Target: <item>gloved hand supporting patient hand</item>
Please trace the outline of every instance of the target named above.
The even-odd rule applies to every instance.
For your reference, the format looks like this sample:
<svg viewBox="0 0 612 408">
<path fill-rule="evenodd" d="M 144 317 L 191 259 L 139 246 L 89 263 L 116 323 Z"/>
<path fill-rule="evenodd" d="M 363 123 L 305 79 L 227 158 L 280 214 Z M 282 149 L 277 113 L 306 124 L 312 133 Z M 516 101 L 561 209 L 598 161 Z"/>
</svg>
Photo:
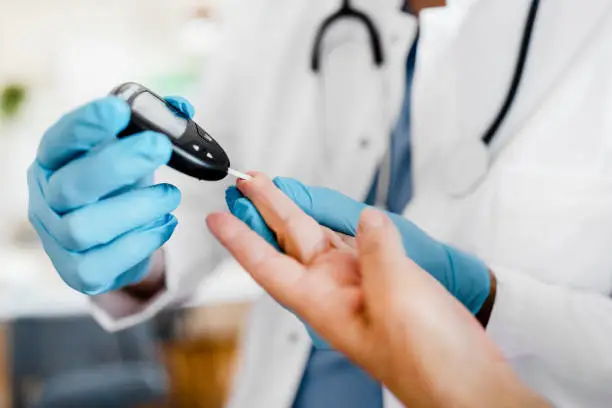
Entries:
<svg viewBox="0 0 612 408">
<path fill-rule="evenodd" d="M 278 302 L 296 313 L 315 328 L 339 350 L 380 381 L 407 407 L 443 407 L 454 406 L 477 407 L 506 406 L 541 408 L 550 406 L 521 383 L 505 360 L 501 352 L 464 307 L 428 274 L 406 257 L 400 235 L 392 222 L 379 211 L 370 209 L 362 212 L 356 238 L 348 240 L 355 246 L 345 248 L 346 239 L 338 240 L 338 234 L 322 227 L 306 215 L 266 177 L 259 174 L 254 180 L 238 183 L 240 189 L 251 198 L 266 221 L 279 237 L 279 244 L 288 254 L 281 254 L 242 222 L 227 213 L 210 214 L 207 218 L 209 229 L 253 278 Z"/>
<path fill-rule="evenodd" d="M 401 234 L 403 245 L 407 255 L 421 267 L 435 278 L 474 315 L 478 312 L 489 295 L 491 287 L 489 271 L 486 265 L 476 258 L 433 239 L 411 222 L 399 215 L 387 213 Z M 368 206 L 331 189 L 315 187 L 308 187 L 295 180 L 286 178 L 276 178 L 273 183 L 290 198 L 307 214 L 316 220 L 319 224 L 346 235 L 355 236 L 361 212 Z M 230 211 L 263 237 L 278 248 L 275 235 L 269 229 L 250 200 L 245 197 L 235 188 L 231 188 L 227 191 L 226 198 Z M 325 346 L 315 335 L 315 346 Z"/>
<path fill-rule="evenodd" d="M 63 280 L 71 287 L 85 294 L 94 295 L 121 288 L 142 280 L 149 271 L 149 257 L 169 239 L 178 221 L 171 213 L 180 203 L 180 190 L 169 184 L 152 185 L 154 171 L 169 161 L 173 147 L 166 136 L 153 132 L 143 132 L 121 139 L 115 137 L 129 123 L 130 111 L 126 103 L 116 97 L 107 97 L 88 104 L 64 116 L 44 134 L 35 160 L 28 170 L 29 204 L 29 217 L 42 242 L 44 248 Z M 183 98 L 173 98 L 168 101 L 190 117 L 194 109 Z"/>
</svg>

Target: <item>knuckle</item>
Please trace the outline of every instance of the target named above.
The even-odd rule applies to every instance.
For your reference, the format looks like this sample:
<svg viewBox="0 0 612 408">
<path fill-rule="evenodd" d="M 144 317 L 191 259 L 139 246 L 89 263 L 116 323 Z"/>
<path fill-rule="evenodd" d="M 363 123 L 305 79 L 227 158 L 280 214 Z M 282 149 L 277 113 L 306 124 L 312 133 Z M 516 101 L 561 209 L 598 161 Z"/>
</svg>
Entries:
<svg viewBox="0 0 612 408">
<path fill-rule="evenodd" d="M 80 292 L 92 295 L 101 293 L 105 285 L 100 278 L 99 273 L 91 267 L 91 265 L 86 256 L 81 256 L 77 255 L 73 257 L 67 272 L 68 275 L 66 281 L 72 288 Z"/>
<path fill-rule="evenodd" d="M 78 195 L 76 191 L 65 183 L 61 183 L 59 184 L 52 179 L 51 179 L 49 183 L 47 196 L 48 198 L 49 205 L 55 212 L 61 213 L 71 208 L 73 203 L 75 202 Z"/>
<path fill-rule="evenodd" d="M 77 216 L 68 215 L 64 217 L 62 221 L 63 227 L 60 237 L 62 243 L 68 250 L 75 251 L 81 251 L 92 246 L 91 240 L 87 231 L 86 224 Z"/>
</svg>

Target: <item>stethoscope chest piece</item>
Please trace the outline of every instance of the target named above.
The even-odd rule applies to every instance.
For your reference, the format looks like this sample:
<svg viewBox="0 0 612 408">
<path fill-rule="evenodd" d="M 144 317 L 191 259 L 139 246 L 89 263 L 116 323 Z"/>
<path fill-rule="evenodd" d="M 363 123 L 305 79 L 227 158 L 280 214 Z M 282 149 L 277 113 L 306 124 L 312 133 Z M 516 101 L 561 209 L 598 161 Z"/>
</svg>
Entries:
<svg viewBox="0 0 612 408">
<path fill-rule="evenodd" d="M 448 195 L 459 198 L 468 195 L 476 190 L 478 186 L 482 183 L 488 172 L 490 160 L 490 154 L 486 145 L 480 140 L 467 143 L 465 142 L 457 145 L 447 153 L 443 161 L 442 159 L 441 178 L 442 187 Z"/>
</svg>

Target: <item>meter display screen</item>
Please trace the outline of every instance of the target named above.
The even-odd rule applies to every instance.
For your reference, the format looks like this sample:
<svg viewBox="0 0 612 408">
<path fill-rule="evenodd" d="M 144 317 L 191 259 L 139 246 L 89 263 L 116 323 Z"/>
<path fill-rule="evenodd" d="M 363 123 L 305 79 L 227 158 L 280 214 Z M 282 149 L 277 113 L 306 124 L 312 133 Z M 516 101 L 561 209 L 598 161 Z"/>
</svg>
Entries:
<svg viewBox="0 0 612 408">
<path fill-rule="evenodd" d="M 173 138 L 178 139 L 183 135 L 187 127 L 188 121 L 184 118 L 180 116 L 171 109 L 161 100 L 148 92 L 143 92 L 136 97 L 132 103 L 132 110 L 145 118 L 150 122 L 154 124 Z"/>
</svg>

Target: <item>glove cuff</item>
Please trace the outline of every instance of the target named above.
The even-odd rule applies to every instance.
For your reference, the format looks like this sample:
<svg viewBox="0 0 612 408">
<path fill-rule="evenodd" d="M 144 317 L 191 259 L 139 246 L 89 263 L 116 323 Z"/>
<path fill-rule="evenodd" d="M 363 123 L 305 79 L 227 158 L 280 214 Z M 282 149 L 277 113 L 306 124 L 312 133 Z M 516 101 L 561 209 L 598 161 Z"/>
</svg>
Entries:
<svg viewBox="0 0 612 408">
<path fill-rule="evenodd" d="M 454 248 L 444 245 L 444 247 L 448 255 L 450 265 L 455 282 L 454 288 L 448 288 L 455 297 L 474 315 L 478 313 L 489 295 L 491 288 L 489 269 L 487 265 L 477 257 Z"/>
</svg>

